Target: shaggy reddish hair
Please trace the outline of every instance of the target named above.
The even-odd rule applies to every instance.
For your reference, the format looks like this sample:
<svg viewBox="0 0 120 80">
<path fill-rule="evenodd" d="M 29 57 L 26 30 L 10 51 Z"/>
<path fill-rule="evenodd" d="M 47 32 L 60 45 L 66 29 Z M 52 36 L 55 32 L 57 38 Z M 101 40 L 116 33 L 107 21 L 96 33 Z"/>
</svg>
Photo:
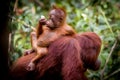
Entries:
<svg viewBox="0 0 120 80">
<path fill-rule="evenodd" d="M 12 80 L 87 80 L 86 75 L 85 77 L 84 73 L 88 68 L 94 70 L 98 70 L 100 66 L 100 61 L 97 59 L 100 52 L 101 44 L 101 40 L 97 34 L 91 32 L 87 32 L 82 34 L 77 34 L 76 36 L 72 37 L 64 37 L 60 38 L 52 43 L 49 47 L 48 50 L 48 55 L 39 60 L 36 67 L 34 71 L 28 71 L 25 69 L 27 65 L 28 65 L 30 61 L 35 55 L 35 53 L 25 56 L 23 56 L 17 60 L 13 66 L 12 65 L 11 72 L 10 72 Z"/>
</svg>

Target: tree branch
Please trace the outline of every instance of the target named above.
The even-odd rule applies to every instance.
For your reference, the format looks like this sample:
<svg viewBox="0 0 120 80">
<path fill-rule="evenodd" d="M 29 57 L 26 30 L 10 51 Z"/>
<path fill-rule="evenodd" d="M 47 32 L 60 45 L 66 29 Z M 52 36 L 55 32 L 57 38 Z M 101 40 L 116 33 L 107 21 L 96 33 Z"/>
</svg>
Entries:
<svg viewBox="0 0 120 80">
<path fill-rule="evenodd" d="M 112 73 L 104 78 L 104 80 L 106 80 L 110 77 L 114 75 L 119 72 L 120 72 L 120 68 L 116 70 Z"/>
<path fill-rule="evenodd" d="M 13 12 L 14 11 L 15 13 L 18 5 L 18 0 L 15 1 Z"/>
<path fill-rule="evenodd" d="M 18 22 L 19 22 L 24 25 L 30 28 L 34 31 L 36 31 L 36 29 L 32 26 L 31 26 L 25 22 L 19 19 L 17 19 L 14 17 L 12 17 L 9 15 L 10 18 L 17 21 Z"/>
<path fill-rule="evenodd" d="M 112 54 L 116 46 L 118 41 L 116 40 L 112 47 L 110 52 L 106 60 L 106 62 L 103 69 L 101 71 L 101 80 L 103 80 L 103 75 L 106 67 Z"/>
<path fill-rule="evenodd" d="M 38 0 L 35 0 L 33 1 L 41 7 L 44 7 L 44 4 Z"/>
</svg>

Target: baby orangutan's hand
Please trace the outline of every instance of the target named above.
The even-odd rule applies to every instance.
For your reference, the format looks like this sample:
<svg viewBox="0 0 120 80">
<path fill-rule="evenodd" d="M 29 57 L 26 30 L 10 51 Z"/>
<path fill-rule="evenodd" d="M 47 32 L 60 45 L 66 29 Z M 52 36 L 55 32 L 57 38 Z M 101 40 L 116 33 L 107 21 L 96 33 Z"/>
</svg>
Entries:
<svg viewBox="0 0 120 80">
<path fill-rule="evenodd" d="M 45 25 L 47 20 L 45 17 L 45 16 L 42 15 L 39 21 L 39 22 L 41 25 Z"/>
</svg>

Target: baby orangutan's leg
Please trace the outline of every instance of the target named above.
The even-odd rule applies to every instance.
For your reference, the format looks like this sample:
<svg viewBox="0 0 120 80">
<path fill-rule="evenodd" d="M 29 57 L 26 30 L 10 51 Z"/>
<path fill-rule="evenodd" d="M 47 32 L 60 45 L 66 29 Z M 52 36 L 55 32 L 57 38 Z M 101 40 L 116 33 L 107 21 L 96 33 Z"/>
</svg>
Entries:
<svg viewBox="0 0 120 80">
<path fill-rule="evenodd" d="M 37 54 L 30 62 L 28 65 L 27 70 L 29 71 L 33 71 L 35 69 L 35 65 L 36 61 L 37 61 L 44 56 L 47 55 L 48 51 L 46 47 L 42 48 L 43 47 L 38 47 L 37 50 L 36 54 L 37 52 Z"/>
<path fill-rule="evenodd" d="M 26 50 L 23 55 L 26 56 L 24 55 L 28 55 L 36 51 L 37 45 L 37 37 L 36 32 L 31 32 L 30 36 L 32 49 Z"/>
</svg>

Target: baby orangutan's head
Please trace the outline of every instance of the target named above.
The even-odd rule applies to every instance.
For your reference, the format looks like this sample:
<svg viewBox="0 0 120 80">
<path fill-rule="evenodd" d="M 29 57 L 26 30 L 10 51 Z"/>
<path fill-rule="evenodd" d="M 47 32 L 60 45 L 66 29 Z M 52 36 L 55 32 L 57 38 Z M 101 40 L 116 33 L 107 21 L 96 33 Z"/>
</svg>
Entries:
<svg viewBox="0 0 120 80">
<path fill-rule="evenodd" d="M 46 23 L 46 24 L 49 28 L 53 29 L 57 28 L 61 26 L 65 23 L 66 17 L 66 13 L 64 9 L 53 6 L 52 10 L 50 10 L 49 14 L 49 18 Z"/>
</svg>

